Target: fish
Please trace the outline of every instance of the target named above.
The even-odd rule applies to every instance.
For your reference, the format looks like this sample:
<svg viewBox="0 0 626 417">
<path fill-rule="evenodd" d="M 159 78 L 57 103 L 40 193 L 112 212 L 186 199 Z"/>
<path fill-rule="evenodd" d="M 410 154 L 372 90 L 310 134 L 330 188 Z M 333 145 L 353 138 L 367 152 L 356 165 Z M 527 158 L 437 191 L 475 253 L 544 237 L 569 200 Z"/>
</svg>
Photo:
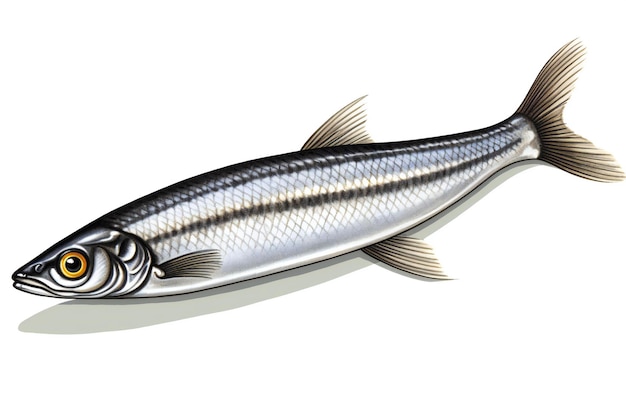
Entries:
<svg viewBox="0 0 626 417">
<path fill-rule="evenodd" d="M 556 52 L 542 68 L 519 108 L 508 119 L 487 128 L 452 135 L 396 142 L 374 142 L 365 128 L 366 115 L 361 97 L 334 113 L 305 143 L 299 151 L 252 160 L 201 174 L 149 194 L 102 216 L 66 238 L 17 270 L 12 277 L 15 289 L 38 295 L 67 298 L 107 298 L 156 297 L 189 293 L 274 274 L 359 250 L 380 262 L 406 273 L 433 279 L 448 279 L 430 244 L 405 233 L 437 215 L 476 190 L 480 185 L 510 165 L 538 159 L 579 177 L 601 182 L 618 182 L 626 177 L 613 156 L 567 128 L 563 120 L 563 109 L 571 95 L 586 49 L 579 40 L 570 41 Z"/>
</svg>

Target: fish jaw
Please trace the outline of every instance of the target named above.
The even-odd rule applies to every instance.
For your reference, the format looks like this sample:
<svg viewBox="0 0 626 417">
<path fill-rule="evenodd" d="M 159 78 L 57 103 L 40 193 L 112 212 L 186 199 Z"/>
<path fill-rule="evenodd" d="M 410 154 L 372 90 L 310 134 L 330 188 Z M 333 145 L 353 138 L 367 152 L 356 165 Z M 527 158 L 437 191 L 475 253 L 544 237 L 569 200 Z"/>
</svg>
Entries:
<svg viewBox="0 0 626 417">
<path fill-rule="evenodd" d="M 32 294 L 37 295 L 50 297 L 63 298 L 62 296 L 55 294 L 46 288 L 46 286 L 39 281 L 30 277 L 26 273 L 20 272 L 15 272 L 12 277 L 13 281 L 13 287 L 21 291 Z"/>
<path fill-rule="evenodd" d="M 49 259 L 44 259 L 41 256 L 39 262 L 32 262 L 25 265 L 20 268 L 12 275 L 13 283 L 13 287 L 21 291 L 37 295 L 52 297 L 63 297 L 57 294 L 45 284 L 41 278 L 41 273 L 46 269 L 46 265 L 50 263 Z"/>
</svg>

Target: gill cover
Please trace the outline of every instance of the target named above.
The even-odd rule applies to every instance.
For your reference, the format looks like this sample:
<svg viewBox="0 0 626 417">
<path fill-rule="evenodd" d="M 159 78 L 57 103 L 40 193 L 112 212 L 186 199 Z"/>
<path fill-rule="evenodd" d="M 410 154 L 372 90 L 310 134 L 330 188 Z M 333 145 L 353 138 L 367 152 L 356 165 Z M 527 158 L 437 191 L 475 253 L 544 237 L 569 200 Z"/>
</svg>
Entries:
<svg viewBox="0 0 626 417">
<path fill-rule="evenodd" d="M 17 289 L 36 294 L 60 297 L 86 298 L 119 297 L 136 291 L 147 281 L 151 271 L 151 253 L 138 237 L 108 228 L 91 228 L 72 236 L 54 246 L 16 272 L 13 277 Z"/>
</svg>

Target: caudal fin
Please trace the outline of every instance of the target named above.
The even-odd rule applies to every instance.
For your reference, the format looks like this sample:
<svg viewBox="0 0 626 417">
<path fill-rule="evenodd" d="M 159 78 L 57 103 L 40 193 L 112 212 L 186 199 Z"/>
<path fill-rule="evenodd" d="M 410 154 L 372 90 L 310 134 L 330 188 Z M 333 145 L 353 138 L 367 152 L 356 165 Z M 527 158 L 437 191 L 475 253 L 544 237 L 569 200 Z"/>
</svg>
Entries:
<svg viewBox="0 0 626 417">
<path fill-rule="evenodd" d="M 592 180 L 604 182 L 615 182 L 625 180 L 625 175 L 621 168 L 612 155 L 598 148 L 588 140 L 576 134 L 565 125 L 562 115 L 564 107 L 572 92 L 577 75 L 581 68 L 585 52 L 584 46 L 575 39 L 564 46 L 552 56 L 540 72 L 523 102 L 516 112 L 529 117 L 533 122 L 538 132 L 541 144 L 540 159 L 575 175 Z"/>
</svg>

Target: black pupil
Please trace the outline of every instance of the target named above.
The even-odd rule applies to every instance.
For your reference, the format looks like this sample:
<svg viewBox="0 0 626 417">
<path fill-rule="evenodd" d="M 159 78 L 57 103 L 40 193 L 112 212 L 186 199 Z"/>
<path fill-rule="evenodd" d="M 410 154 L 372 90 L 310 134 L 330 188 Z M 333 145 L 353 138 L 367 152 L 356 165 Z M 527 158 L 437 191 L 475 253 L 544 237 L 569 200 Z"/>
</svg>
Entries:
<svg viewBox="0 0 626 417">
<path fill-rule="evenodd" d="M 65 265 L 66 269 L 70 272 L 74 273 L 78 272 L 81 268 L 82 264 L 81 260 L 77 257 L 72 256 L 67 259 L 66 258 Z"/>
</svg>

